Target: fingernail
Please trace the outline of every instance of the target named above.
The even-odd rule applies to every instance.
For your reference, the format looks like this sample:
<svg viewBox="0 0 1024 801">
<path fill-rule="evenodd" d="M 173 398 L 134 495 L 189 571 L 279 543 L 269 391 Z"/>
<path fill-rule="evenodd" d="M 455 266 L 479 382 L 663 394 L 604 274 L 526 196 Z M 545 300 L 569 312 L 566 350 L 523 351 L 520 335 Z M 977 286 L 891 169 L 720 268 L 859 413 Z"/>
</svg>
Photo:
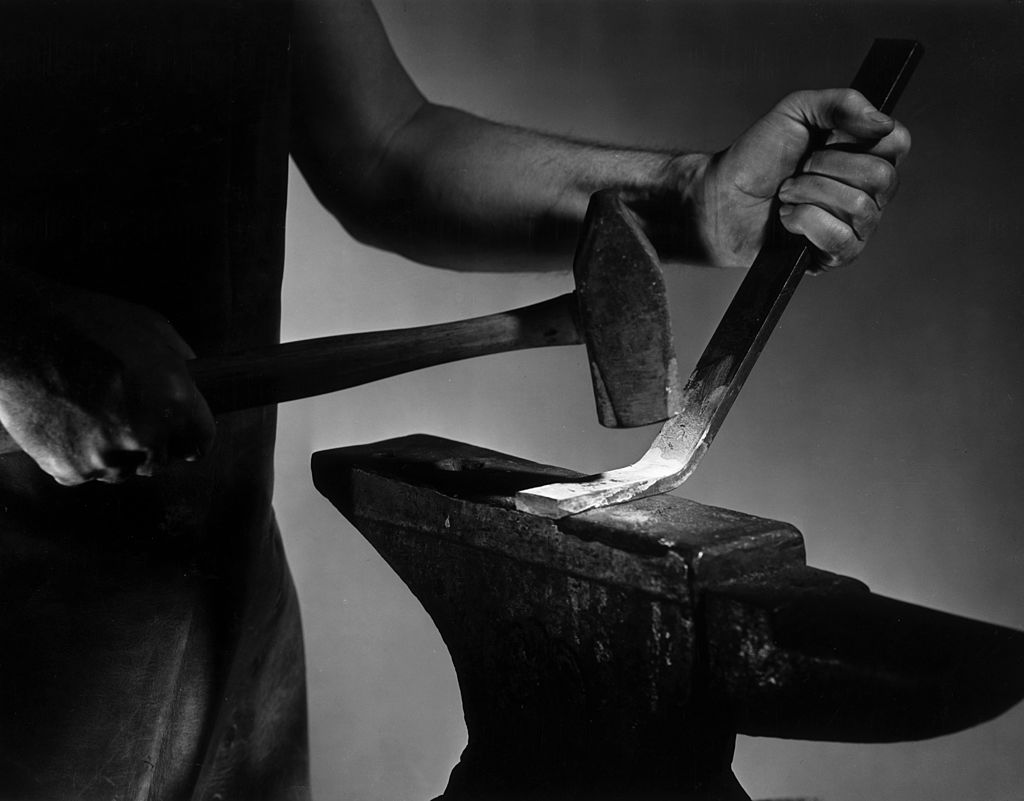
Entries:
<svg viewBox="0 0 1024 801">
<path fill-rule="evenodd" d="M 866 113 L 867 118 L 876 123 L 881 124 L 888 124 L 893 120 L 887 115 L 877 110 L 873 110 Z"/>
<path fill-rule="evenodd" d="M 782 205 L 779 209 L 779 215 L 784 217 L 790 215 L 794 209 L 794 205 Z"/>
</svg>

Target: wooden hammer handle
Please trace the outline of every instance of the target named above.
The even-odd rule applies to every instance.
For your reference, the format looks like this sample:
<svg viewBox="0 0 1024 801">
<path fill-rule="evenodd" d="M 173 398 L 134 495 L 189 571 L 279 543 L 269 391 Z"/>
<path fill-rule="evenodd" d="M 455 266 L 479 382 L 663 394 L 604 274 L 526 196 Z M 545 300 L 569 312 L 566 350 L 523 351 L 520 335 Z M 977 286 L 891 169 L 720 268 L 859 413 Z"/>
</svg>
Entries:
<svg viewBox="0 0 1024 801">
<path fill-rule="evenodd" d="M 460 321 L 403 329 L 342 335 L 287 343 L 239 353 L 194 359 L 188 363 L 190 373 L 213 412 L 217 414 L 304 398 L 340 390 L 427 367 L 494 353 L 531 348 L 582 343 L 575 293 L 568 293 L 552 299 L 517 309 Z M 0 427 L 0 455 L 21 450 L 7 432 Z"/>
<path fill-rule="evenodd" d="M 575 293 L 567 294 L 526 307 L 477 318 L 413 328 L 351 334 L 287 343 L 249 352 L 199 359 L 190 362 L 190 373 L 215 414 L 305 398 L 349 388 L 426 367 L 494 353 L 547 346 L 581 344 L 583 340 L 575 320 Z"/>
</svg>

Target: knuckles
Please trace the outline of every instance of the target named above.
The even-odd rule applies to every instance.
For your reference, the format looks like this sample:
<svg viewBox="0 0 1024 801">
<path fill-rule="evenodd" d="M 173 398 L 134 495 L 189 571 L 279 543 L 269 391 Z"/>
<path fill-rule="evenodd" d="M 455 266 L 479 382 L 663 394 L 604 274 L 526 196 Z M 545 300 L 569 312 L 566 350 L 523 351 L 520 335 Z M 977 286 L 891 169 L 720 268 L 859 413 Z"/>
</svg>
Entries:
<svg viewBox="0 0 1024 801">
<path fill-rule="evenodd" d="M 214 434 L 214 420 L 193 383 L 185 361 L 195 355 L 165 318 L 143 307 L 113 298 L 84 292 L 67 296 L 54 311 L 55 328 L 47 360 L 27 376 L 13 413 L 19 444 L 60 486 L 75 486 L 92 480 L 117 484 L 136 475 L 153 473 L 154 468 L 178 458 L 179 443 L 191 454 L 207 448 Z"/>
<path fill-rule="evenodd" d="M 841 261 L 847 260 L 857 252 L 859 246 L 859 242 L 852 228 L 838 223 L 829 226 L 827 251 Z"/>
<path fill-rule="evenodd" d="M 782 111 L 787 111 L 793 109 L 802 109 L 808 107 L 811 103 L 812 90 L 796 90 L 783 97 L 776 105 L 776 109 Z"/>
<path fill-rule="evenodd" d="M 851 198 L 851 216 L 855 229 L 863 235 L 873 229 L 877 223 L 879 216 L 879 207 L 873 198 L 864 192 L 855 192 Z"/>
<path fill-rule="evenodd" d="M 886 196 L 890 195 L 895 189 L 898 182 L 898 174 L 895 166 L 884 159 L 874 159 L 867 168 L 870 172 L 870 178 L 871 184 L 875 191 L 881 195 Z"/>
<path fill-rule="evenodd" d="M 843 266 L 853 261 L 859 254 L 863 244 L 852 228 L 819 207 L 808 205 L 797 206 L 784 225 L 790 230 L 807 237 L 818 251 L 817 263 L 821 269 L 828 270 Z"/>
<path fill-rule="evenodd" d="M 103 471 L 92 466 L 88 466 L 79 459 L 61 458 L 51 458 L 38 462 L 41 468 L 47 473 L 61 486 L 70 487 L 78 486 L 103 476 Z"/>
<path fill-rule="evenodd" d="M 56 470 L 52 468 L 48 469 L 44 467 L 44 471 L 48 473 L 59 485 L 67 487 L 77 486 L 87 482 L 90 478 L 76 472 Z"/>
<path fill-rule="evenodd" d="M 911 150 L 912 146 L 912 137 L 908 128 L 897 121 L 895 128 L 886 138 L 900 158 L 905 158 Z"/>
<path fill-rule="evenodd" d="M 832 90 L 834 104 L 848 114 L 860 114 L 866 106 L 871 105 L 861 93 L 851 88 L 846 87 L 841 89 Z"/>
<path fill-rule="evenodd" d="M 210 448 L 215 432 L 214 420 L 184 368 L 178 374 L 174 370 L 151 373 L 140 383 L 140 376 L 128 370 L 103 383 L 105 388 L 114 387 L 123 392 L 107 398 L 104 406 L 91 412 L 80 410 L 61 427 L 67 433 L 58 437 L 40 436 L 31 451 L 39 467 L 62 486 L 73 487 L 92 481 L 110 484 L 120 484 L 136 476 L 153 476 L 173 462 L 189 457 L 193 460 Z"/>
<path fill-rule="evenodd" d="M 848 118 L 862 113 L 865 108 L 871 105 L 861 93 L 851 88 L 837 88 L 816 90 L 810 89 L 797 90 L 788 94 L 776 105 L 776 109 L 784 113 L 795 111 L 806 119 L 828 117 Z"/>
</svg>

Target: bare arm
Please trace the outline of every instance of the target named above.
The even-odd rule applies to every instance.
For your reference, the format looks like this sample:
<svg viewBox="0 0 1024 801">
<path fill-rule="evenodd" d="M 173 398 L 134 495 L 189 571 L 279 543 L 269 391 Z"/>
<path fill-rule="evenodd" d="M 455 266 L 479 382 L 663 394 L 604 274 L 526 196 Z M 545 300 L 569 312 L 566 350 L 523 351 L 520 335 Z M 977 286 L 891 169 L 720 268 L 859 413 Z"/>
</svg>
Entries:
<svg viewBox="0 0 1024 801">
<path fill-rule="evenodd" d="M 374 8 L 361 0 L 298 0 L 295 19 L 293 156 L 322 203 L 358 238 L 428 263 L 496 269 L 521 267 L 524 256 L 571 250 L 591 193 L 607 186 L 618 186 L 639 203 L 666 187 L 667 169 L 678 169 L 673 154 L 621 149 L 563 139 L 484 120 L 460 110 L 431 104 L 421 95 L 393 52 Z"/>
<path fill-rule="evenodd" d="M 784 181 L 798 171 L 815 127 L 878 141 L 868 152 L 838 156 L 818 152 L 806 162 L 814 171 L 787 184 L 785 226 L 808 237 L 821 250 L 820 267 L 839 266 L 855 259 L 897 186 L 893 167 L 910 149 L 907 130 L 887 118 L 871 118 L 872 107 L 860 96 L 843 90 L 793 93 L 720 154 L 663 153 L 610 147 L 569 140 L 493 123 L 455 109 L 433 105 L 421 95 L 395 56 L 369 0 L 296 0 L 293 41 L 295 105 L 292 153 L 322 203 L 358 238 L 425 262 L 447 266 L 498 269 L 546 266 L 541 257 L 570 250 L 590 194 L 598 188 L 619 187 L 640 214 L 663 257 L 717 265 L 748 265 L 757 251 L 772 203 Z"/>
</svg>

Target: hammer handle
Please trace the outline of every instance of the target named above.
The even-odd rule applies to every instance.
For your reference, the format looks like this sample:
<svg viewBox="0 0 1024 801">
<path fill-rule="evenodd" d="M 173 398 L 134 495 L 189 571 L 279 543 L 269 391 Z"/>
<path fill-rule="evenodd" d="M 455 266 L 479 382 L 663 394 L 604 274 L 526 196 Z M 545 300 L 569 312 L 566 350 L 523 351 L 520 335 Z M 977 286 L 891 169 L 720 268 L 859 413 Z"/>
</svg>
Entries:
<svg viewBox="0 0 1024 801">
<path fill-rule="evenodd" d="M 238 353 L 194 359 L 188 362 L 189 372 L 213 412 L 218 414 L 325 394 L 435 365 L 496 353 L 530 348 L 582 344 L 575 292 L 525 307 L 471 319 L 412 328 L 350 334 L 292 342 Z M 0 455 L 21 450 L 7 432 L 0 427 Z"/>
</svg>

